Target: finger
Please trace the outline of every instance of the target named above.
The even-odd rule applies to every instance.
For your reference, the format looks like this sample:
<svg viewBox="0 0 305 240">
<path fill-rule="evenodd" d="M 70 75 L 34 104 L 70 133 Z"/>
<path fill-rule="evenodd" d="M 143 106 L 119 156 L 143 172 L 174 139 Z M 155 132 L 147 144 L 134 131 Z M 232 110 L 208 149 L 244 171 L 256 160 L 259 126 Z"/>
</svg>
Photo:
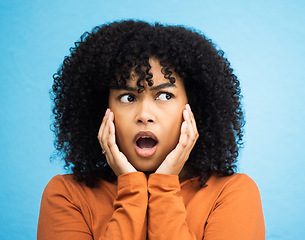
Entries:
<svg viewBox="0 0 305 240">
<path fill-rule="evenodd" d="M 182 157 L 184 161 L 187 161 L 189 155 L 195 144 L 197 139 L 196 136 L 196 132 L 193 128 L 193 126 L 190 114 L 189 113 L 188 109 L 185 109 L 183 112 L 183 117 L 185 120 L 187 128 L 186 130 L 187 136 L 187 142 L 185 147 L 182 153 L 180 153 L 181 155 L 181 159 Z"/>
<path fill-rule="evenodd" d="M 104 146 L 105 145 L 103 141 L 103 137 L 105 133 L 105 130 L 106 124 L 110 110 L 108 109 L 107 109 L 103 118 L 103 120 L 99 129 L 97 137 L 100 144 L 103 150 L 104 151 L 105 151 Z"/>
<path fill-rule="evenodd" d="M 185 159 L 185 148 L 187 145 L 187 138 L 188 140 L 187 131 L 187 123 L 188 122 L 184 121 L 181 126 L 181 132 L 178 143 L 174 150 L 172 150 L 166 158 L 161 164 L 156 171 L 156 173 L 171 174 L 179 174 L 184 165 L 184 164 L 187 159 Z"/>
<path fill-rule="evenodd" d="M 184 110 L 183 113 L 183 117 L 184 119 L 187 123 L 187 133 L 191 141 L 195 138 L 195 133 L 194 131 L 192 122 L 191 117 L 188 111 L 189 110 Z"/>
<path fill-rule="evenodd" d="M 186 108 L 190 116 L 192 124 L 194 131 L 198 134 L 197 126 L 194 115 L 191 109 L 189 103 L 188 105 L 187 103 Z"/>
<path fill-rule="evenodd" d="M 110 113 L 109 118 L 108 126 L 109 128 L 109 134 L 108 145 L 112 155 L 115 157 L 118 157 L 120 152 L 118 147 L 116 143 L 115 132 L 115 127 L 113 121 L 113 113 Z"/>
<path fill-rule="evenodd" d="M 192 112 L 189 104 L 186 104 L 186 112 L 187 112 L 193 128 L 195 130 L 197 130 L 197 128 L 193 112 Z"/>
<path fill-rule="evenodd" d="M 186 104 L 186 110 L 188 114 L 192 128 L 189 129 L 192 131 L 191 137 L 193 138 L 194 143 L 194 145 L 199 136 L 197 128 L 197 126 L 193 112 L 192 112 L 189 104 Z"/>
<path fill-rule="evenodd" d="M 107 134 L 108 138 L 107 139 L 107 143 L 108 147 L 110 147 L 110 143 L 113 142 L 115 143 L 115 128 L 113 120 L 114 122 L 114 113 L 110 111 L 108 115 L 108 120 L 107 118 L 106 126 L 108 131 Z"/>
<path fill-rule="evenodd" d="M 115 130 L 115 128 L 113 120 L 114 120 L 114 116 L 113 112 L 110 112 L 109 114 L 109 118 L 107 123 L 108 131 L 108 137 L 107 146 L 110 152 L 112 159 L 113 160 L 117 159 L 121 157 L 120 151 L 116 143 Z"/>
<path fill-rule="evenodd" d="M 187 161 L 189 155 L 192 149 L 194 144 L 193 145 L 193 140 L 190 133 L 190 128 L 192 128 L 190 122 L 188 121 L 183 123 L 185 123 L 185 124 L 182 136 L 184 135 L 185 136 L 183 140 L 185 141 L 183 144 L 183 152 L 181 154 L 181 158 L 184 159 L 184 162 Z"/>
<path fill-rule="evenodd" d="M 187 146 L 188 136 L 188 123 L 185 121 L 184 121 L 181 126 L 181 132 L 178 144 L 179 144 L 183 147 L 186 147 Z"/>
<path fill-rule="evenodd" d="M 97 136 L 100 141 L 101 139 L 101 137 L 103 133 L 106 123 L 108 116 L 110 110 L 108 109 L 107 109 L 104 116 L 98 132 L 98 136 Z"/>
<path fill-rule="evenodd" d="M 123 173 L 132 172 L 136 171 L 136 169 L 130 164 L 125 156 L 119 149 L 117 143 L 116 145 L 115 131 L 115 127 L 113 122 L 114 118 L 114 114 L 111 112 L 109 115 L 109 123 L 108 121 L 109 127 L 109 138 L 108 143 L 110 152 L 113 159 L 113 163 L 116 167 L 116 174 L 118 175 Z"/>
<path fill-rule="evenodd" d="M 110 117 L 110 113 L 109 111 L 107 118 L 102 136 L 102 142 L 103 150 L 105 151 L 105 155 L 107 159 L 108 164 L 111 165 L 113 163 L 114 159 L 109 146 L 109 134 L 110 136 L 109 122 L 113 121 L 112 120 Z"/>
<path fill-rule="evenodd" d="M 173 155 L 172 158 L 175 159 L 183 159 L 185 154 L 184 155 L 185 150 L 188 145 L 188 138 L 187 127 L 187 123 L 188 122 L 184 121 L 181 126 L 181 132 L 178 143 L 176 147 L 173 151 Z"/>
</svg>

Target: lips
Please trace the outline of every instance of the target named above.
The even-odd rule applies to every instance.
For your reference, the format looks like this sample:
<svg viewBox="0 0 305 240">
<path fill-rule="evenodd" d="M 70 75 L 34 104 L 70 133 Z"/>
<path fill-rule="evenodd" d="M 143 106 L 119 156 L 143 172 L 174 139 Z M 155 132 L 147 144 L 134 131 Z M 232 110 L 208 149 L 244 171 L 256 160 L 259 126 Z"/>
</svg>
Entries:
<svg viewBox="0 0 305 240">
<path fill-rule="evenodd" d="M 157 149 L 158 140 L 157 138 L 152 132 L 148 131 L 141 131 L 135 136 L 134 143 L 136 153 L 141 157 L 146 157 L 144 158 L 150 157 L 154 155 Z"/>
</svg>

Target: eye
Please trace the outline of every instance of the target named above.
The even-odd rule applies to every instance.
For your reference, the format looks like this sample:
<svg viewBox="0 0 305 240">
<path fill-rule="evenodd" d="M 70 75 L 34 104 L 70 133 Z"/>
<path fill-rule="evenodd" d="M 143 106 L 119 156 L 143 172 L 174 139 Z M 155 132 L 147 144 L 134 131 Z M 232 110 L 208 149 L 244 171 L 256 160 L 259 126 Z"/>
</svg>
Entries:
<svg viewBox="0 0 305 240">
<path fill-rule="evenodd" d="M 133 95 L 129 94 L 125 94 L 121 96 L 120 95 L 119 100 L 122 102 L 127 103 L 135 101 L 135 97 Z"/>
<path fill-rule="evenodd" d="M 159 100 L 163 101 L 167 101 L 171 99 L 172 97 L 173 99 L 173 94 L 166 92 L 162 92 L 164 93 L 160 93 L 156 99 Z"/>
</svg>

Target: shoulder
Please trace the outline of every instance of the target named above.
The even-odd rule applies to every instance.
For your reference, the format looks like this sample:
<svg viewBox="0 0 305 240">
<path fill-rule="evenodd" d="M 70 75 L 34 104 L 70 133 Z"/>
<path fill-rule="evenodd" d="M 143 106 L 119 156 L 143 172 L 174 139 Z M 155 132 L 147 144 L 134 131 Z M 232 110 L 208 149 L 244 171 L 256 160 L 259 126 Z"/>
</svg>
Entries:
<svg viewBox="0 0 305 240">
<path fill-rule="evenodd" d="M 264 239 L 265 230 L 263 213 L 260 195 L 257 185 L 250 177 L 245 174 L 239 174 L 235 173 L 230 176 L 224 176 L 212 175 L 207 182 L 207 185 L 205 194 L 206 198 L 210 199 L 209 206 L 209 214 L 205 231 L 205 238 L 214 238 L 217 231 L 221 239 Z"/>
<path fill-rule="evenodd" d="M 261 202 L 259 190 L 255 182 L 246 174 L 235 173 L 230 176 L 224 176 L 212 175 L 207 182 L 207 188 L 216 195 L 217 201 L 219 203 L 228 202 L 233 202 L 237 204 L 242 204 L 246 203 L 249 205 L 256 205 L 256 204 L 260 205 Z"/>
<path fill-rule="evenodd" d="M 60 198 L 64 198 L 70 201 L 73 197 L 78 191 L 82 186 L 82 184 L 75 180 L 73 175 L 71 174 L 66 174 L 64 175 L 57 175 L 52 178 L 48 183 L 45 188 L 43 193 L 42 200 L 48 200 L 56 198 L 56 199 Z"/>
<path fill-rule="evenodd" d="M 48 186 L 55 186 L 63 184 L 66 182 L 73 182 L 74 180 L 74 176 L 71 174 L 65 174 L 63 175 L 57 175 L 53 177 L 52 178 L 47 185 Z"/>
<path fill-rule="evenodd" d="M 54 200 L 63 199 L 67 200 L 76 204 L 84 201 L 89 202 L 93 201 L 97 198 L 101 198 L 112 197 L 116 195 L 117 189 L 117 185 L 113 183 L 108 182 L 105 180 L 101 180 L 93 187 L 89 187 L 83 182 L 78 181 L 73 174 L 65 174 L 63 175 L 57 175 L 52 178 L 46 186 L 42 197 L 43 201 L 45 199 Z"/>
<path fill-rule="evenodd" d="M 212 185 L 226 187 L 246 187 L 257 188 L 257 186 L 255 182 L 247 175 L 242 173 L 234 173 L 233 175 L 227 176 L 222 176 L 215 174 L 211 176 L 207 182 L 208 186 L 209 184 Z"/>
<path fill-rule="evenodd" d="M 77 182 L 72 174 L 66 174 L 64 175 L 57 175 L 52 178 L 48 183 L 45 188 L 44 192 L 48 193 L 54 191 L 58 192 L 60 190 L 64 190 L 68 191 L 74 188 L 79 188 L 81 184 Z"/>
<path fill-rule="evenodd" d="M 103 180 L 99 181 L 96 187 L 89 187 L 83 182 L 78 181 L 73 174 L 65 174 L 63 175 L 57 175 L 52 178 L 46 186 L 43 195 L 43 197 L 61 198 L 62 197 L 66 198 L 66 200 L 72 201 L 72 200 L 77 202 L 81 199 L 87 199 L 88 196 L 94 196 L 96 192 L 102 192 L 109 188 L 113 188 L 112 184 Z"/>
</svg>

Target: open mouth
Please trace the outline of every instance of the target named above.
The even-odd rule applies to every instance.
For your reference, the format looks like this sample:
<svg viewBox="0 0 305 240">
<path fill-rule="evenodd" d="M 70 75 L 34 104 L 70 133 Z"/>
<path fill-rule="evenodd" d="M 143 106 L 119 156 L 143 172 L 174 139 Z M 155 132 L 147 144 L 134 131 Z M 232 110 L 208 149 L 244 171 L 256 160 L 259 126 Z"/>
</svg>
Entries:
<svg viewBox="0 0 305 240">
<path fill-rule="evenodd" d="M 138 155 L 142 157 L 148 157 L 152 156 L 156 152 L 158 143 L 157 137 L 151 132 L 147 131 L 142 131 L 138 133 L 135 138 L 135 150 Z"/>
<path fill-rule="evenodd" d="M 154 147 L 157 143 L 157 141 L 152 138 L 147 136 L 142 136 L 144 137 L 140 137 L 136 142 L 136 144 L 139 148 L 144 149 L 150 149 Z"/>
</svg>

